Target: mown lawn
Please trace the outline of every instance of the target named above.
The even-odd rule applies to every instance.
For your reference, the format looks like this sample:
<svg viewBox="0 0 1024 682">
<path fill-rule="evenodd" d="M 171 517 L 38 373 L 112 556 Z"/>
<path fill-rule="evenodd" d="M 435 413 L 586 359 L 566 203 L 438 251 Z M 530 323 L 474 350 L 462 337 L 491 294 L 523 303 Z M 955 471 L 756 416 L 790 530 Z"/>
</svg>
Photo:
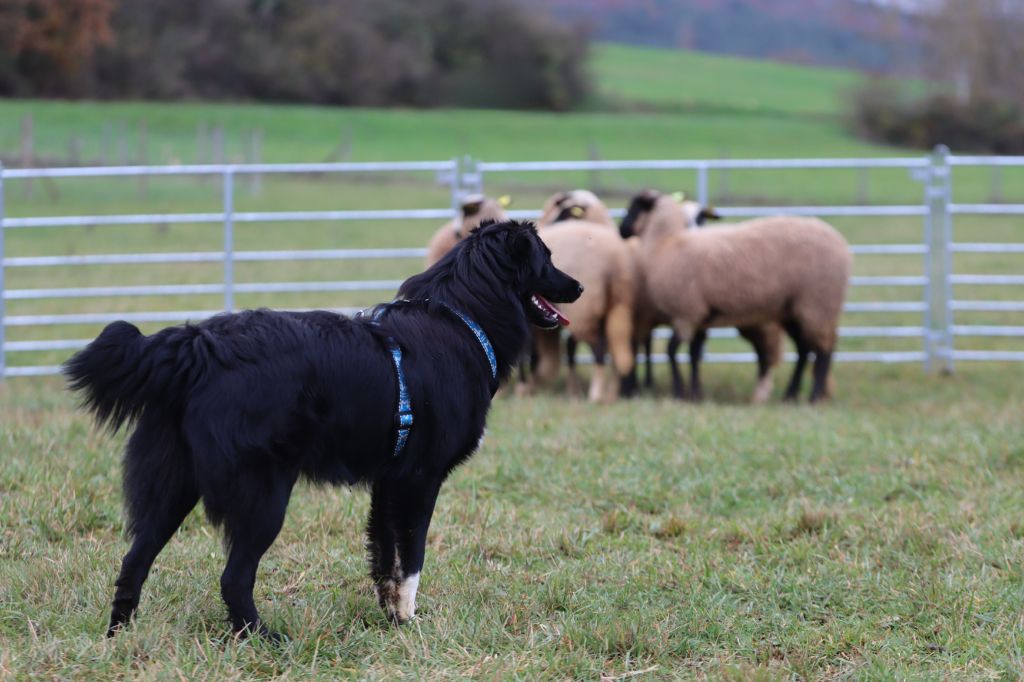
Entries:
<svg viewBox="0 0 1024 682">
<path fill-rule="evenodd" d="M 647 398 L 601 408 L 552 396 L 498 400 L 482 451 L 446 483 L 432 529 L 417 622 L 399 629 L 389 626 L 377 608 L 365 572 L 361 530 L 368 503 L 365 492 L 297 487 L 284 531 L 261 565 L 257 601 L 270 622 L 292 638 L 280 648 L 229 639 L 217 587 L 223 559 L 216 531 L 195 512 L 155 564 L 136 625 L 111 642 L 102 637 L 113 580 L 122 551 L 118 455 L 121 439 L 95 433 L 55 380 L 10 380 L 0 391 L 0 676 L 22 679 L 178 679 L 447 678 L 596 679 L 646 671 L 638 679 L 691 678 L 993 679 L 1018 677 L 1024 665 L 1024 496 L 1024 403 L 1018 366 L 965 366 L 953 377 L 927 376 L 917 367 L 841 366 L 838 398 L 825 408 L 744 405 L 752 368 L 708 367 L 709 403 L 697 406 Z"/>
</svg>

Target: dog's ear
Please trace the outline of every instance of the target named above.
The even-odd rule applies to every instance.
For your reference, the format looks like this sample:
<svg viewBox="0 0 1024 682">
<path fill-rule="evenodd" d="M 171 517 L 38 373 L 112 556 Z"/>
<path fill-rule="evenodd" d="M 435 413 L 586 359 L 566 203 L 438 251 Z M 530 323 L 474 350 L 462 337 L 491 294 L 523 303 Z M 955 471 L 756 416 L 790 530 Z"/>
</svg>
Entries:
<svg viewBox="0 0 1024 682">
<path fill-rule="evenodd" d="M 522 262 L 528 259 L 534 247 L 532 230 L 529 227 L 523 226 L 517 229 L 514 229 L 511 233 L 509 247 L 510 252 L 513 258 L 517 262 Z"/>
</svg>

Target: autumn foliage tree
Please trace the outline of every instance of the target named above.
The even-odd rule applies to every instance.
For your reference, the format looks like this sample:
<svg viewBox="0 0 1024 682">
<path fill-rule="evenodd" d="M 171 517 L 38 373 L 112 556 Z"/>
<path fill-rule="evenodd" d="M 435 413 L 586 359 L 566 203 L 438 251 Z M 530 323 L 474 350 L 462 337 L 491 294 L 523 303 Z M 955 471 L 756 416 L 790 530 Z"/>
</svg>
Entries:
<svg viewBox="0 0 1024 682">
<path fill-rule="evenodd" d="M 0 94 L 160 99 L 191 98 L 304 102 L 345 105 L 466 106 L 565 110 L 576 105 L 587 95 L 589 84 L 585 68 L 588 37 L 582 29 L 511 0 L 157 0 L 0 0 L 5 8 L 0 16 L 0 41 L 10 46 L 7 63 L 0 63 Z"/>
<path fill-rule="evenodd" d="M 96 53 L 99 48 L 112 42 L 111 20 L 113 6 L 110 0 L 5 0 L 0 9 L 0 47 L 5 53 L 0 64 L 0 86 L 10 91 L 44 95 L 58 95 L 77 94 L 88 90 Z"/>
</svg>

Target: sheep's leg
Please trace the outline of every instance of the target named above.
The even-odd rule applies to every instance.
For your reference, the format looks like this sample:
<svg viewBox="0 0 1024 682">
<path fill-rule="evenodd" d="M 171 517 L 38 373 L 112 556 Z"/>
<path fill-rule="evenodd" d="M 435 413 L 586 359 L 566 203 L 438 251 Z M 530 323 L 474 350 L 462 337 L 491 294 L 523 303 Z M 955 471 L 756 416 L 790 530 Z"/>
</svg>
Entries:
<svg viewBox="0 0 1024 682">
<path fill-rule="evenodd" d="M 668 342 L 667 347 L 667 353 L 671 371 L 674 398 L 682 400 L 686 397 L 686 391 L 685 382 L 680 371 L 676 357 L 677 353 L 682 341 L 678 334 L 673 333 Z"/>
<path fill-rule="evenodd" d="M 537 362 L 533 376 L 536 383 L 550 385 L 557 377 L 561 359 L 560 338 L 558 331 L 534 331 L 534 351 L 537 356 Z"/>
<path fill-rule="evenodd" d="M 703 348 L 707 338 L 707 330 L 702 330 L 697 332 L 690 342 L 689 349 L 691 372 L 691 387 L 690 398 L 697 403 L 703 399 L 702 387 L 699 371 L 703 352 Z"/>
<path fill-rule="evenodd" d="M 602 338 L 590 344 L 594 358 L 588 395 L 588 400 L 595 403 L 601 402 L 605 394 L 605 382 L 607 351 L 607 342 Z"/>
<path fill-rule="evenodd" d="M 815 403 L 828 396 L 828 382 L 832 353 L 819 350 L 815 352 L 815 358 L 813 370 L 813 385 L 810 400 L 811 403 Z"/>
<path fill-rule="evenodd" d="M 571 396 L 576 397 L 580 394 L 579 380 L 576 363 L 576 355 L 578 343 L 575 337 L 571 335 L 567 338 L 566 347 L 566 357 L 568 369 L 567 386 L 568 391 Z"/>
<path fill-rule="evenodd" d="M 646 389 L 653 389 L 653 363 L 652 359 L 653 347 L 653 340 L 654 334 L 652 329 L 647 335 L 644 342 L 645 364 L 645 376 L 644 385 Z"/>
<path fill-rule="evenodd" d="M 810 348 L 804 337 L 800 325 L 794 321 L 789 321 L 784 324 L 785 329 L 793 340 L 797 350 L 797 360 L 794 368 L 792 377 L 784 395 L 784 400 L 789 401 L 797 401 L 802 381 L 802 376 L 807 363 Z"/>
<path fill-rule="evenodd" d="M 628 306 L 617 304 L 610 309 L 605 321 L 605 336 L 615 372 L 608 380 L 604 388 L 602 398 L 604 402 L 613 402 L 618 396 L 620 383 L 627 381 L 629 377 L 635 368 L 635 356 L 633 352 L 632 343 L 633 334 L 632 311 Z"/>
<path fill-rule="evenodd" d="M 631 353 L 634 359 L 634 362 L 630 371 L 622 379 L 620 383 L 620 394 L 624 397 L 631 397 L 637 394 L 638 388 L 638 369 L 635 360 L 638 348 L 638 344 L 635 340 L 631 340 L 630 345 Z"/>
<path fill-rule="evenodd" d="M 766 402 L 770 397 L 773 386 L 773 369 L 780 359 L 781 331 L 777 325 L 773 323 L 759 326 L 741 327 L 737 328 L 740 335 L 751 343 L 757 356 L 758 372 L 758 381 L 752 397 L 752 403 L 759 404 Z"/>
</svg>

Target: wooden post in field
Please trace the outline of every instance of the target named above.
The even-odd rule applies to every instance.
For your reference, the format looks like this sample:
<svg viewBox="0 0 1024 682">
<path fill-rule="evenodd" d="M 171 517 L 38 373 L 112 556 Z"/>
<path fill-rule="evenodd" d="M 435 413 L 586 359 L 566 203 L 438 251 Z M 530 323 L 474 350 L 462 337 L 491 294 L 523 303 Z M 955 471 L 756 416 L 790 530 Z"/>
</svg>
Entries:
<svg viewBox="0 0 1024 682">
<path fill-rule="evenodd" d="M 1004 200 L 1003 187 L 1003 170 L 1001 166 L 993 165 L 990 170 L 991 175 L 990 186 L 990 201 L 994 203 L 1000 203 Z"/>
<path fill-rule="evenodd" d="M 110 165 L 113 156 L 112 151 L 112 124 L 108 121 L 103 124 L 101 136 L 101 155 L 100 159 L 102 165 Z"/>
<path fill-rule="evenodd" d="M 219 165 L 225 163 L 225 134 L 223 124 L 216 124 L 212 130 L 211 139 L 211 152 L 212 154 L 211 163 Z"/>
<path fill-rule="evenodd" d="M 349 123 L 344 126 L 343 133 L 342 148 L 341 146 L 340 159 L 342 161 L 349 161 L 352 155 L 354 143 L 354 134 L 352 125 Z"/>
<path fill-rule="evenodd" d="M 31 115 L 27 115 L 22 118 L 21 129 L 20 164 L 22 168 L 31 168 L 34 164 L 34 127 L 33 120 Z M 23 191 L 25 197 L 28 198 L 32 196 L 33 184 L 32 179 L 24 178 Z"/>
<path fill-rule="evenodd" d="M 128 166 L 129 158 L 127 134 L 123 127 L 125 126 L 119 124 L 116 128 L 115 137 L 116 135 L 117 155 L 117 164 L 121 166 Z"/>
<path fill-rule="evenodd" d="M 72 134 L 68 141 L 68 155 L 67 162 L 69 166 L 77 166 L 81 164 L 81 142 L 78 135 Z"/>
<path fill-rule="evenodd" d="M 717 198 L 717 202 L 726 203 L 731 195 L 730 176 L 730 172 L 728 168 L 721 168 L 719 171 L 719 189 Z M 730 157 L 730 151 L 726 149 L 719 152 L 719 158 L 727 161 Z"/>
<path fill-rule="evenodd" d="M 252 128 L 249 132 L 246 163 L 258 164 L 262 162 L 262 152 L 263 130 L 260 128 Z M 260 195 L 262 190 L 262 176 L 256 172 L 249 175 L 249 190 L 251 195 L 256 196 Z"/>
<path fill-rule="evenodd" d="M 141 166 L 148 165 L 147 126 L 145 120 L 140 120 L 138 124 L 138 133 L 137 164 Z M 144 175 L 139 175 L 139 186 L 140 196 L 145 199 L 148 195 L 148 176 Z"/>
<path fill-rule="evenodd" d="M 591 170 L 588 174 L 589 177 L 587 186 L 593 191 L 600 194 L 602 190 L 600 183 L 600 173 L 596 170 Z M 588 159 L 592 161 L 598 161 L 601 159 L 599 147 L 596 141 L 591 140 L 587 146 Z"/>
</svg>

